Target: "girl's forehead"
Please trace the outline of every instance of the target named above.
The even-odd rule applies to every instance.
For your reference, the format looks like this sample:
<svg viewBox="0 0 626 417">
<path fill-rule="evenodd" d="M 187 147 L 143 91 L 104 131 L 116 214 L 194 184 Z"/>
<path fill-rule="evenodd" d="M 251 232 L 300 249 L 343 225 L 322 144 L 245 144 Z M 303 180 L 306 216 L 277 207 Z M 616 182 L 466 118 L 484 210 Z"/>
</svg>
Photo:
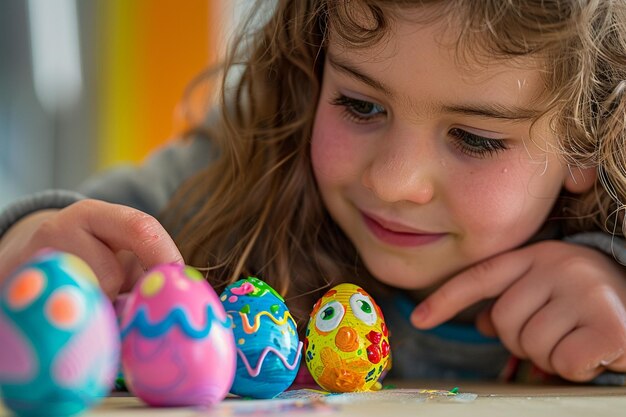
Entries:
<svg viewBox="0 0 626 417">
<path fill-rule="evenodd" d="M 447 49 L 454 53 L 458 61 L 471 65 L 491 63 L 496 60 L 515 62 L 519 65 L 527 67 L 541 68 L 545 62 L 545 57 L 536 53 L 508 53 L 496 45 L 494 38 L 510 36 L 509 32 L 499 34 L 492 28 L 479 31 L 466 30 L 461 20 L 467 14 L 444 8 L 441 4 L 446 4 L 451 2 L 435 2 L 424 5 L 420 4 L 397 5 L 393 7 L 380 7 L 378 15 L 373 15 L 361 1 L 351 1 L 344 4 L 341 8 L 344 12 L 335 11 L 335 17 L 329 19 L 327 41 L 331 41 L 358 53 L 359 49 L 363 49 L 371 56 L 371 50 L 383 47 L 393 37 L 410 35 L 415 32 L 427 31 L 429 36 L 443 49 Z M 517 41 L 524 44 L 524 33 L 520 28 Z M 487 20 L 482 24 L 489 25 Z"/>
<path fill-rule="evenodd" d="M 356 53 L 361 49 L 367 50 L 363 54 L 371 56 L 371 50 L 379 48 L 394 37 L 410 35 L 414 31 L 428 31 L 433 40 L 442 48 L 450 50 L 459 64 L 477 67 L 491 64 L 495 61 L 505 61 L 523 68 L 540 70 L 546 67 L 547 54 L 539 47 L 533 50 L 512 52 L 515 48 L 503 40 L 514 36 L 515 40 L 510 43 L 523 44 L 535 37 L 537 28 L 532 29 L 517 27 L 521 23 L 511 18 L 511 25 L 505 27 L 499 22 L 493 21 L 494 17 L 481 16 L 465 9 L 472 7 L 473 2 L 434 1 L 390 1 L 368 2 L 357 0 L 346 2 L 333 2 L 328 23 L 327 41 L 335 42 Z M 473 24 L 467 24 L 466 19 L 472 20 Z M 501 20 L 508 20 L 501 16 Z"/>
<path fill-rule="evenodd" d="M 441 80 L 452 83 L 456 80 L 469 87 L 487 84 L 494 86 L 499 82 L 503 83 L 501 88 L 514 89 L 523 92 L 525 102 L 532 103 L 534 108 L 540 108 L 548 101 L 545 75 L 546 63 L 544 58 L 536 55 L 518 56 L 505 56 L 492 53 L 478 43 L 474 48 L 465 43 L 459 45 L 460 33 L 449 25 L 449 21 L 444 19 L 434 19 L 422 20 L 408 16 L 400 18 L 392 18 L 383 36 L 373 42 L 358 45 L 344 38 L 341 31 L 330 26 L 326 45 L 328 56 L 355 67 L 376 72 L 384 79 L 397 72 L 418 79 L 432 78 L 434 72 L 439 73 Z M 399 82 L 403 78 L 394 78 Z"/>
</svg>

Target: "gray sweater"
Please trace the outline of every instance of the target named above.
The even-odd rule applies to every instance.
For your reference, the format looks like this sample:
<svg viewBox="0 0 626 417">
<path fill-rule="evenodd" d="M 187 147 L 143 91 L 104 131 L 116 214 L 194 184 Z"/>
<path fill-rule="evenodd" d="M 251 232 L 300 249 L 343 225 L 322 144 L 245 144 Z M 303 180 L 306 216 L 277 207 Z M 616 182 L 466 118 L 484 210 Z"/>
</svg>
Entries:
<svg viewBox="0 0 626 417">
<path fill-rule="evenodd" d="M 84 198 L 92 198 L 126 205 L 156 216 L 161 211 L 177 188 L 183 181 L 209 164 L 216 156 L 216 150 L 208 139 L 196 138 L 188 141 L 175 141 L 158 150 L 139 166 L 122 166 L 97 176 L 86 182 L 78 191 L 48 190 L 18 200 L 9 205 L 0 215 L 0 238 L 18 220 L 35 211 L 47 208 L 62 208 Z M 384 312 L 391 335 L 393 365 L 390 375 L 397 378 L 432 379 L 498 379 L 510 361 L 510 355 L 498 340 L 483 337 L 472 326 L 448 323 L 429 331 L 421 331 L 412 327 L 408 319 L 414 306 L 399 292 L 387 299 L 377 300 Z M 567 241 L 593 247 L 613 256 L 620 262 L 626 264 L 626 247 L 624 240 L 601 233 L 584 233 L 566 237 Z M 598 383 L 623 384 L 626 380 L 622 374 L 605 373 L 594 381 Z"/>
</svg>

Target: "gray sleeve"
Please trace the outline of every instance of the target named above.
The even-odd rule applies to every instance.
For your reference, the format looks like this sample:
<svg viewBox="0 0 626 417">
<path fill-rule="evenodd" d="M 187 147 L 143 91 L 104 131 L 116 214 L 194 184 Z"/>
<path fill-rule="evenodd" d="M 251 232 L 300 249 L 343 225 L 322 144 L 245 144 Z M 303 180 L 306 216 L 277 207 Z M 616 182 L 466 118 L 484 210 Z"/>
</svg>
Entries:
<svg viewBox="0 0 626 417">
<path fill-rule="evenodd" d="M 0 239 L 12 225 L 22 218 L 39 210 L 46 209 L 60 209 L 86 197 L 81 194 L 76 192 L 63 190 L 46 190 L 19 199 L 8 205 L 0 214 Z"/>
<path fill-rule="evenodd" d="M 618 262 L 623 265 L 626 265 L 626 240 L 606 233 L 598 232 L 584 232 L 565 237 L 564 241 L 587 246 L 597 249 L 613 257 Z"/>
<path fill-rule="evenodd" d="M 59 190 L 47 190 L 24 197 L 8 205 L 0 214 L 0 240 L 10 227 L 22 218 L 36 211 L 46 209 L 60 209 L 82 199 L 91 198 L 131 206 L 154 216 L 163 208 L 177 188 L 184 180 L 208 165 L 216 158 L 215 146 L 207 138 L 194 138 L 193 140 L 173 142 L 153 153 L 142 165 L 136 166 L 126 165 L 105 172 L 92 178 L 80 187 L 78 192 Z"/>
<path fill-rule="evenodd" d="M 195 138 L 190 141 L 180 141 L 174 142 L 154 153 L 141 166 L 129 165 L 121 166 L 92 178 L 83 184 L 78 190 L 87 197 L 130 206 L 152 215 L 157 214 L 166 204 L 183 181 L 207 166 L 215 159 L 216 153 L 211 141 L 204 138 Z"/>
</svg>

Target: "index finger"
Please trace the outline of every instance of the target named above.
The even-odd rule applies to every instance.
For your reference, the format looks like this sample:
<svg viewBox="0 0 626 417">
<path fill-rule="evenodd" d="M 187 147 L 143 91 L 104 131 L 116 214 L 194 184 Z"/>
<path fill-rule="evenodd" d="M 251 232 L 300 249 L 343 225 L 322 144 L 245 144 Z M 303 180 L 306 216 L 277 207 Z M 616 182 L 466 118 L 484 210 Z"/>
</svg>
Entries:
<svg viewBox="0 0 626 417">
<path fill-rule="evenodd" d="M 505 253 L 488 259 L 473 266 L 453 277 L 419 304 L 413 312 L 410 319 L 415 327 L 424 329 L 433 327 L 450 319 L 468 307 L 482 300 L 493 298 L 501 294 L 520 277 L 524 275 L 531 267 L 532 258 L 525 255 L 524 249 Z"/>
<path fill-rule="evenodd" d="M 97 207 L 99 202 L 95 202 L 88 206 L 86 221 L 87 231 L 115 251 L 126 250 L 133 252 L 145 270 L 157 265 L 165 263 L 175 263 L 184 264 L 183 257 L 171 237 L 160 223 L 152 216 L 143 212 L 130 207 L 116 204 L 104 203 L 107 207 Z"/>
</svg>

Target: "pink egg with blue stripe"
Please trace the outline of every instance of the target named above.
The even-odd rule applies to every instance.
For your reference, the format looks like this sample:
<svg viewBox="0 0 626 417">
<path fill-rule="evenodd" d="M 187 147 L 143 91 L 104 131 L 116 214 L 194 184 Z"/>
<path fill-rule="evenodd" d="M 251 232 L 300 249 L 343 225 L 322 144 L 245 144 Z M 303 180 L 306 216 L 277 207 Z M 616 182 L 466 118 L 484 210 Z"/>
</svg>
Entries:
<svg viewBox="0 0 626 417">
<path fill-rule="evenodd" d="M 126 384 L 131 391 L 150 406 L 178 406 L 209 405 L 221 401 L 228 393 L 234 378 L 236 362 L 236 354 L 231 323 L 216 293 L 199 272 L 192 267 L 175 264 L 159 265 L 147 272 L 136 284 L 127 299 L 122 315 L 121 327 L 122 343 L 122 365 Z"/>
<path fill-rule="evenodd" d="M 220 297 L 226 311 L 232 320 L 237 353 L 237 367 L 231 393 L 241 396 L 256 398 L 272 398 L 284 391 L 292 384 L 296 376 L 301 358 L 302 344 L 299 340 L 296 325 L 283 299 L 273 288 L 263 281 L 253 276 L 238 281 L 228 286 Z"/>
</svg>

